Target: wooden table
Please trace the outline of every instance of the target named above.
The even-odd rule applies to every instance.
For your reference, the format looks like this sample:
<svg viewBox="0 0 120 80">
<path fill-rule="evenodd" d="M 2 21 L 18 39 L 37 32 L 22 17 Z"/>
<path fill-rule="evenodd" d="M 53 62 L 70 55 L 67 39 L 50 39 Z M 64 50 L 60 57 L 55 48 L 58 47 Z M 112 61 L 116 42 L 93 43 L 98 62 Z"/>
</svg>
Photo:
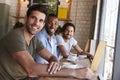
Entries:
<svg viewBox="0 0 120 80">
<path fill-rule="evenodd" d="M 38 80 L 87 80 L 85 79 L 78 79 L 71 77 L 42 77 Z M 89 59 L 85 58 L 87 59 L 81 59 L 76 62 L 77 64 L 82 65 L 88 67 L 90 66 L 90 62 Z M 63 59 L 60 61 L 62 65 L 64 62 L 69 62 L 74 64 L 74 62 L 67 61 L 66 59 Z M 93 76 L 91 80 L 98 80 L 97 76 Z"/>
<path fill-rule="evenodd" d="M 88 80 L 86 79 L 78 79 L 67 77 L 42 77 L 38 80 Z M 99 80 L 95 77 L 90 80 Z"/>
<path fill-rule="evenodd" d="M 88 80 L 86 79 L 78 79 L 70 77 L 42 77 L 38 80 Z M 95 76 L 93 77 L 92 78 L 91 80 L 100 80 Z"/>
</svg>

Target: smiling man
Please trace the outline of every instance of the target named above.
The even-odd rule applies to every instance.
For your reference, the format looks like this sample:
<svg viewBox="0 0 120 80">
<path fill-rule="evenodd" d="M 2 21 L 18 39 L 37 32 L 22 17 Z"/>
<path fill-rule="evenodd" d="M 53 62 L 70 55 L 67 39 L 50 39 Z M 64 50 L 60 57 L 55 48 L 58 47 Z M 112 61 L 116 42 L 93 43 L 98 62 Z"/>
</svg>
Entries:
<svg viewBox="0 0 120 80">
<path fill-rule="evenodd" d="M 70 22 L 66 23 L 65 23 L 62 28 L 62 32 L 61 35 L 57 35 L 57 41 L 58 47 L 60 51 L 63 56 L 63 57 L 67 58 L 70 54 L 71 56 L 71 52 L 70 52 L 72 48 L 77 52 L 77 55 L 87 55 L 87 57 L 90 57 L 88 58 L 93 59 L 93 55 L 92 55 L 88 52 L 83 51 L 80 46 L 79 46 L 77 42 L 73 36 L 75 31 L 75 25 L 72 23 L 68 23 Z"/>
<path fill-rule="evenodd" d="M 44 26 L 47 13 L 47 10 L 45 6 L 39 5 L 32 5 L 28 10 L 25 17 L 25 23 L 23 27 L 12 30 L 4 37 L 0 40 L 0 80 L 23 80 L 27 78 L 28 77 L 37 77 L 41 75 L 48 74 L 46 75 L 56 73 L 61 67 L 59 66 L 57 58 L 52 55 L 42 44 L 35 36 L 43 27 Z M 41 56 L 45 58 L 49 63 L 49 65 L 44 65 L 36 63 L 32 57 L 34 56 L 34 53 L 36 53 Z"/>
<path fill-rule="evenodd" d="M 43 44 L 52 54 L 58 58 L 59 54 L 57 50 L 57 43 L 55 35 L 55 32 L 58 27 L 58 19 L 56 15 L 54 14 L 49 14 L 46 21 L 45 28 L 37 34 L 37 37 Z M 35 56 L 35 60 L 36 62 L 45 64 L 49 62 L 39 56 L 37 53 Z"/>
</svg>

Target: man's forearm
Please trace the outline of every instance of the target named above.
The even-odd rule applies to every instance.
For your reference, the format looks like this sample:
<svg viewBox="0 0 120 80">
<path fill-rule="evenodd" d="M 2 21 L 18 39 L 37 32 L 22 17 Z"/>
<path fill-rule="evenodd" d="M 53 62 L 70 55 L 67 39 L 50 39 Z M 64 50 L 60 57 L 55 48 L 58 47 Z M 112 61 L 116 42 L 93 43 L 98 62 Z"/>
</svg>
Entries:
<svg viewBox="0 0 120 80">
<path fill-rule="evenodd" d="M 41 64 L 37 63 L 36 65 L 32 66 L 33 70 L 36 74 L 36 76 L 72 76 L 72 73 L 70 73 L 74 71 L 71 69 L 69 69 L 63 68 L 55 73 L 50 74 L 50 72 L 48 70 L 49 64 Z M 30 77 L 30 76 L 29 75 L 29 77 Z"/>
<path fill-rule="evenodd" d="M 75 69 L 71 69 L 63 68 L 55 73 L 50 74 L 47 70 L 47 69 L 49 65 L 47 64 L 37 64 L 37 67 L 34 67 L 34 71 L 38 74 L 36 75 L 40 77 L 45 76 L 49 76 L 53 77 L 51 76 L 62 77 L 73 77 L 81 79 L 89 79 L 89 77 L 93 76 L 93 72 L 89 69 L 87 68 Z M 86 75 L 90 74 L 89 75 L 89 76 Z M 40 67 L 40 65 L 41 65 L 41 66 Z"/>
<path fill-rule="evenodd" d="M 53 77 L 51 76 L 55 77 L 53 76 L 60 77 L 74 77 L 75 73 L 73 69 L 69 69 L 63 68 L 61 70 L 55 73 L 52 74 L 48 74 L 50 73 L 48 72 L 42 75 L 39 75 L 40 77 L 45 76 L 49 76 Z"/>
</svg>

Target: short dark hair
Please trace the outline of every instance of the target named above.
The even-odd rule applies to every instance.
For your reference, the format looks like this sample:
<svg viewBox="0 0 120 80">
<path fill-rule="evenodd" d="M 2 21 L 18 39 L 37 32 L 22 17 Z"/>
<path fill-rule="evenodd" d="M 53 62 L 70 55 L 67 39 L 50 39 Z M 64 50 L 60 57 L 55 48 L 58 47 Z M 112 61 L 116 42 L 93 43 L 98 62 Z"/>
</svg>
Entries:
<svg viewBox="0 0 120 80">
<path fill-rule="evenodd" d="M 47 21 L 48 21 L 50 17 L 53 17 L 58 18 L 57 15 L 56 15 L 52 13 L 50 14 L 48 14 L 46 22 Z"/>
<path fill-rule="evenodd" d="M 56 17 L 57 19 L 57 15 L 56 15 L 52 13 L 47 16 L 49 17 Z"/>
<path fill-rule="evenodd" d="M 44 13 L 47 17 L 47 13 L 48 9 L 47 11 L 47 6 L 38 4 L 37 5 L 33 5 L 28 8 L 27 12 L 26 16 L 27 14 L 27 17 L 29 17 L 32 11 L 38 11 Z"/>
<path fill-rule="evenodd" d="M 68 26 L 72 26 L 74 29 L 74 33 L 75 31 L 75 25 L 72 23 L 68 23 L 70 22 L 66 23 L 65 23 L 62 28 L 62 32 L 64 32 Z"/>
</svg>

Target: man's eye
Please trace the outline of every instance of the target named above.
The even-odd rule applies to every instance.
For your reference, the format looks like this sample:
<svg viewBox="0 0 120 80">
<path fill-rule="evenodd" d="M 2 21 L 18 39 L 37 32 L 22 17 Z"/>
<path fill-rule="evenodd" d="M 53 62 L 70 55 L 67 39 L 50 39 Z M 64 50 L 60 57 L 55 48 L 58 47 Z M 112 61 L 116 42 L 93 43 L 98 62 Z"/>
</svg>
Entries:
<svg viewBox="0 0 120 80">
<path fill-rule="evenodd" d="M 38 21 L 44 23 L 44 20 L 41 19 Z"/>
<path fill-rule="evenodd" d="M 55 25 L 58 25 L 58 23 L 55 23 Z"/>
<path fill-rule="evenodd" d="M 31 16 L 31 18 L 35 18 L 35 16 Z"/>
</svg>

